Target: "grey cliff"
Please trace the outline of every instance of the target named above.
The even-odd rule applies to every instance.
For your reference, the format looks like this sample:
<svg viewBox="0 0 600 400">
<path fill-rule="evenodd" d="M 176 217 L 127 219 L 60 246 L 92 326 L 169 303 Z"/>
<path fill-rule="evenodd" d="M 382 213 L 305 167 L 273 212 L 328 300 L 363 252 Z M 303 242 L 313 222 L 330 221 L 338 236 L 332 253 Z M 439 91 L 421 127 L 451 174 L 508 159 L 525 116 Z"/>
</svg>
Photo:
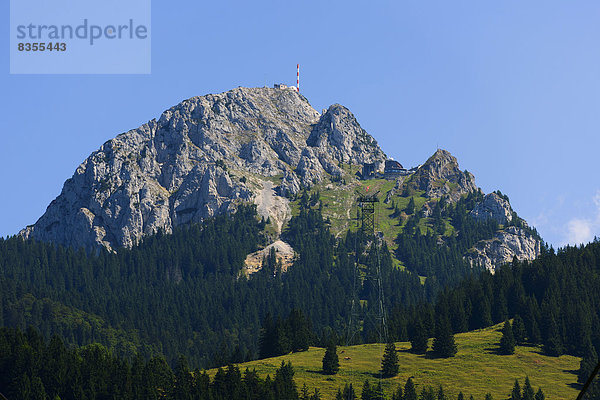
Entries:
<svg viewBox="0 0 600 400">
<path fill-rule="evenodd" d="M 265 88 L 237 88 L 224 93 L 191 98 L 163 112 L 160 117 L 108 141 L 86 159 L 65 183 L 61 192 L 38 221 L 20 232 L 21 237 L 53 242 L 94 251 L 101 247 L 111 250 L 120 247 L 131 247 L 144 237 L 158 231 L 171 232 L 174 227 L 192 222 L 199 222 L 207 217 L 234 210 L 239 202 L 253 202 L 265 187 L 264 178 L 282 176 L 281 184 L 272 189 L 277 196 L 289 196 L 298 192 L 302 186 L 310 186 L 340 172 L 339 164 L 343 162 L 361 163 L 365 161 L 382 163 L 385 157 L 375 140 L 362 129 L 352 114 L 343 106 L 333 105 L 321 116 L 302 95 L 294 91 Z M 277 216 L 284 212 L 277 208 Z"/>
</svg>

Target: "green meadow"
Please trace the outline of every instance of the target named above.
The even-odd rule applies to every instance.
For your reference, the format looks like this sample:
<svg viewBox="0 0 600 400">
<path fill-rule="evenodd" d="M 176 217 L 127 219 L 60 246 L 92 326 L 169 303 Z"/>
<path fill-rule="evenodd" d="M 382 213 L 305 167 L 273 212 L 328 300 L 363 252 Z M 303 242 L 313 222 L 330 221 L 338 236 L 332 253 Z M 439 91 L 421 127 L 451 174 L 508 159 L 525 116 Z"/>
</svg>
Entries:
<svg viewBox="0 0 600 400">
<path fill-rule="evenodd" d="M 576 372 L 579 367 L 580 359 L 572 356 L 550 357 L 543 354 L 539 346 L 517 346 L 515 354 L 507 356 L 497 354 L 496 349 L 501 336 L 501 324 L 486 329 L 454 335 L 459 351 L 455 357 L 447 359 L 433 358 L 429 352 L 425 355 L 417 355 L 410 352 L 410 342 L 396 342 L 399 359 L 400 370 L 398 376 L 387 379 L 381 379 L 382 385 L 388 398 L 399 384 L 404 385 L 409 376 L 413 378 L 419 393 L 423 385 L 430 385 L 436 388 L 442 383 L 446 394 L 454 400 L 460 390 L 467 397 L 472 394 L 476 400 L 481 399 L 489 392 L 496 400 L 508 398 L 516 377 L 522 386 L 527 375 L 536 391 L 540 386 L 548 399 L 576 399 L 578 392 L 576 381 Z M 352 383 L 359 396 L 364 382 L 367 378 L 375 384 L 380 380 L 378 372 L 380 368 L 384 344 L 366 344 L 356 346 L 338 347 L 338 355 L 340 362 L 340 370 L 336 375 L 330 376 L 321 374 L 321 364 L 325 349 L 311 347 L 308 351 L 277 357 L 249 362 L 238 365 L 242 373 L 246 368 L 255 369 L 263 379 L 268 373 L 272 377 L 282 362 L 291 362 L 295 372 L 294 377 L 299 389 L 305 384 L 311 389 L 318 387 L 323 399 L 333 399 L 338 389 L 343 387 L 346 383 Z M 210 370 L 209 374 L 213 377 L 217 370 Z"/>
</svg>

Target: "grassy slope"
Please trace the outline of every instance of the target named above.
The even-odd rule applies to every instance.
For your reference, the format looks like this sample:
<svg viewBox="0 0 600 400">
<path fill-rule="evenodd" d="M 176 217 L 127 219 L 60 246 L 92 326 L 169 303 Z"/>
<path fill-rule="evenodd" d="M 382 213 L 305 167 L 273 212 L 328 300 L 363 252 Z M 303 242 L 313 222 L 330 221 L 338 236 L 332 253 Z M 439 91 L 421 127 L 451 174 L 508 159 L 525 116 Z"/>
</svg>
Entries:
<svg viewBox="0 0 600 400">
<path fill-rule="evenodd" d="M 393 202 L 396 202 L 401 211 L 406 207 L 412 196 L 418 211 L 428 199 L 422 198 L 423 192 L 413 191 L 410 197 L 402 197 L 400 193 L 395 193 L 388 204 L 383 203 L 388 191 L 394 188 L 396 181 L 382 179 L 358 180 L 353 174 L 361 168 L 357 166 L 348 167 L 344 165 L 344 179 L 346 183 L 326 181 L 311 187 L 310 193 L 317 191 L 320 193 L 320 198 L 323 203 L 323 216 L 330 219 L 332 233 L 337 236 L 344 233 L 349 229 L 356 229 L 357 203 L 357 191 L 365 193 L 368 186 L 370 193 L 380 191 L 378 196 L 380 201 L 376 206 L 376 220 L 377 230 L 382 232 L 389 246 L 393 251 L 396 247 L 394 241 L 402 228 L 397 217 L 392 217 L 393 211 Z M 292 214 L 296 215 L 298 211 L 298 200 L 291 202 Z M 423 218 L 419 224 L 422 232 L 426 232 L 425 224 L 427 219 Z"/>
<path fill-rule="evenodd" d="M 477 399 L 484 399 L 485 393 L 490 392 L 495 400 L 507 398 L 517 377 L 522 385 L 527 374 L 536 389 L 539 385 L 546 395 L 546 399 L 574 399 L 578 392 L 573 386 L 576 382 L 576 371 L 579 367 L 580 359 L 572 356 L 550 357 L 542 355 L 539 347 L 518 346 L 514 355 L 506 356 L 496 355 L 495 350 L 501 336 L 501 324 L 487 329 L 455 335 L 458 348 L 458 356 L 448 359 L 433 359 L 426 356 L 416 355 L 409 352 L 410 343 L 402 342 L 396 343 L 399 357 L 400 371 L 399 376 L 382 381 L 387 396 L 391 398 L 391 391 L 399 384 L 404 385 L 408 377 L 412 376 L 419 391 L 422 385 L 444 385 L 445 392 L 455 399 L 460 389 L 466 395 L 472 395 Z M 324 349 L 312 348 L 305 352 L 250 362 L 239 365 L 242 372 L 247 367 L 256 369 L 260 376 L 264 378 L 268 373 L 272 377 L 282 361 L 291 361 L 295 371 L 295 379 L 300 389 L 305 382 L 311 388 L 318 387 L 324 399 L 333 399 L 338 388 L 351 381 L 359 395 L 365 379 L 369 378 L 373 384 L 378 378 L 377 373 L 380 367 L 383 345 L 370 344 L 348 347 L 338 347 L 338 355 L 340 359 L 340 372 L 331 378 L 320 373 Z M 208 372 L 214 377 L 215 369 Z M 343 358 L 351 357 L 350 361 Z"/>
</svg>

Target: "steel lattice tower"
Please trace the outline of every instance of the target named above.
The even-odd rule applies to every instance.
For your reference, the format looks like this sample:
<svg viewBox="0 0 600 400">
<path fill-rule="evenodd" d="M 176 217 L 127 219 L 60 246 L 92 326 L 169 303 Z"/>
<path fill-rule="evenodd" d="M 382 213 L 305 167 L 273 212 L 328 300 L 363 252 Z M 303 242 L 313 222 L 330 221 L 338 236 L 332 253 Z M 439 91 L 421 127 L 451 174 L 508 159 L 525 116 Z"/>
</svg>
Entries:
<svg viewBox="0 0 600 400">
<path fill-rule="evenodd" d="M 369 236 L 373 236 L 375 233 L 375 204 L 379 201 L 377 196 L 379 191 L 372 194 L 364 194 L 358 193 L 358 203 L 361 210 L 361 228 L 364 233 Z"/>
</svg>

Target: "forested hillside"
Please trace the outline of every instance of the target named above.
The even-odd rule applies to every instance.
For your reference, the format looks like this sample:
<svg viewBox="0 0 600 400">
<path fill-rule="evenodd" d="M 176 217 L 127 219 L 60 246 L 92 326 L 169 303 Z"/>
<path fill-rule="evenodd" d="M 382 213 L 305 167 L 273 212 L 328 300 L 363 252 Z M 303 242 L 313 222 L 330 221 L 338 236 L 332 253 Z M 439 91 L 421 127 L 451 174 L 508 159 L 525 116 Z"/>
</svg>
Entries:
<svg viewBox="0 0 600 400">
<path fill-rule="evenodd" d="M 511 318 L 518 318 L 524 329 L 521 341 L 536 344 L 543 344 L 545 352 L 550 355 L 570 354 L 583 357 L 600 349 L 600 256 L 600 241 L 595 241 L 585 246 L 563 248 L 556 253 L 551 249 L 544 252 L 541 257 L 532 262 L 514 262 L 498 269 L 494 275 L 484 271 L 478 276 L 469 277 L 455 288 L 442 291 L 434 303 L 420 305 L 414 308 L 409 307 L 392 313 L 391 333 L 394 337 L 401 340 L 415 334 L 414 326 L 423 326 L 431 337 L 439 321 L 449 320 L 454 332 L 464 332 L 489 326 Z"/>
<path fill-rule="evenodd" d="M 398 239 L 398 256 L 404 260 L 404 269 L 395 265 L 385 242 L 352 230 L 336 240 L 321 214 L 322 206 L 317 193 L 298 195 L 299 211 L 282 235 L 299 254 L 287 272 L 283 272 L 275 257 L 268 256 L 261 270 L 247 277 L 241 271 L 245 255 L 264 245 L 265 221 L 257 217 L 255 207 L 240 207 L 236 214 L 208 219 L 206 223 L 177 229 L 172 235 L 159 234 L 144 240 L 140 245 L 114 253 L 102 251 L 98 255 L 15 238 L 0 241 L 0 319 L 4 326 L 26 329 L 31 324 L 47 339 L 56 334 L 68 345 L 84 346 L 98 341 L 113 354 L 132 360 L 161 355 L 174 367 L 179 355 L 184 355 L 192 367 L 203 368 L 301 350 L 309 344 L 373 342 L 382 338 L 374 316 L 378 307 L 377 271 L 380 267 L 390 340 L 410 340 L 417 332 L 431 338 L 440 324 L 447 324 L 454 333 L 486 327 L 509 318 L 523 320 L 523 342 L 541 343 L 547 355 L 573 354 L 592 362 L 600 345 L 600 299 L 600 243 L 596 241 L 582 248 L 544 249 L 541 258 L 532 262 L 514 262 L 491 273 L 469 266 L 457 257 L 465 246 L 494 230 L 493 222 L 475 222 L 468 214 L 477 194 L 466 196 L 453 205 L 440 205 L 439 216 L 459 227 L 456 235 L 446 236 L 444 244 L 432 240 L 431 230 L 405 229 Z M 301 339 L 292 334 L 300 328 L 304 333 Z M 424 285 L 416 272 L 427 275 Z M 351 316 L 352 299 L 357 306 Z"/>
<path fill-rule="evenodd" d="M 253 207 L 242 207 L 235 215 L 216 217 L 205 224 L 178 229 L 171 235 L 158 235 L 148 238 L 141 245 L 114 254 L 103 252 L 96 256 L 58 246 L 11 238 L 0 242 L 2 322 L 5 326 L 25 328 L 30 325 L 37 327 L 46 338 L 58 333 L 68 343 L 83 345 L 98 341 L 116 353 L 126 356 L 164 354 L 171 363 L 180 354 L 185 354 L 193 365 L 203 368 L 257 357 L 260 326 L 268 312 L 275 317 L 285 317 L 293 309 L 299 309 L 311 318 L 313 331 L 318 336 L 345 332 L 354 282 L 354 264 L 348 248 L 355 241 L 351 235 L 339 242 L 330 234 L 316 204 L 304 203 L 302 212 L 290 222 L 286 238 L 300 253 L 294 265 L 285 275 L 273 261 L 266 260 L 265 267 L 248 279 L 239 273 L 245 255 L 255 250 L 261 241 L 264 222 L 260 222 Z M 423 301 L 423 289 L 416 275 L 393 268 L 389 255 L 382 257 L 389 304 L 414 304 Z M 358 294 L 367 299 L 373 294 L 368 277 Z M 364 268 L 374 268 L 374 252 L 364 252 Z"/>
<path fill-rule="evenodd" d="M 390 317 L 389 332 L 393 339 L 406 340 L 412 335 L 416 323 L 422 323 L 431 337 L 437 320 L 449 317 L 454 333 L 480 328 L 520 314 L 529 332 L 528 340 L 537 343 L 554 340 L 553 352 L 581 355 L 588 336 L 597 347 L 599 339 L 591 334 L 598 331 L 597 270 L 597 242 L 583 249 L 562 248 L 557 255 L 547 250 L 538 261 L 521 263 L 501 269 L 494 275 L 476 272 L 458 256 L 472 242 L 488 236 L 495 228 L 492 221 L 476 222 L 467 213 L 477 201 L 477 193 L 435 210 L 432 215 L 452 220 L 459 234 L 446 237 L 446 246 L 440 246 L 430 231 L 405 229 L 399 237 L 397 255 L 405 261 L 406 270 L 395 268 L 384 241 L 380 247 L 362 234 L 350 231 L 338 240 L 333 237 L 321 215 L 322 202 L 305 192 L 299 196 L 300 212 L 290 222 L 283 236 L 297 251 L 298 257 L 287 273 L 280 271 L 274 258 L 267 259 L 263 269 L 247 278 L 240 273 L 244 257 L 263 243 L 264 222 L 257 218 L 254 207 L 241 207 L 237 213 L 208 220 L 204 225 L 194 225 L 176 230 L 173 235 L 155 235 L 130 250 L 92 255 L 52 245 L 11 238 L 0 242 L 2 322 L 6 326 L 24 328 L 29 325 L 37 327 L 46 338 L 58 333 L 68 343 L 83 345 L 97 341 L 118 354 L 129 356 L 163 354 L 172 362 L 179 354 L 185 354 L 193 365 L 204 367 L 251 359 L 259 355 L 259 330 L 268 313 L 273 319 L 284 318 L 293 310 L 302 311 L 310 325 L 312 343 L 333 334 L 343 342 L 349 330 L 351 299 L 362 300 L 356 325 L 373 311 L 378 299 L 375 282 L 377 265 L 381 268 L 385 305 Z M 375 325 L 363 324 L 361 334 L 352 341 L 375 341 Z M 430 302 L 449 283 L 461 281 L 464 277 L 468 278 L 455 289 L 445 289 L 434 307 Z M 428 277 L 422 286 L 417 273 Z"/>
</svg>

